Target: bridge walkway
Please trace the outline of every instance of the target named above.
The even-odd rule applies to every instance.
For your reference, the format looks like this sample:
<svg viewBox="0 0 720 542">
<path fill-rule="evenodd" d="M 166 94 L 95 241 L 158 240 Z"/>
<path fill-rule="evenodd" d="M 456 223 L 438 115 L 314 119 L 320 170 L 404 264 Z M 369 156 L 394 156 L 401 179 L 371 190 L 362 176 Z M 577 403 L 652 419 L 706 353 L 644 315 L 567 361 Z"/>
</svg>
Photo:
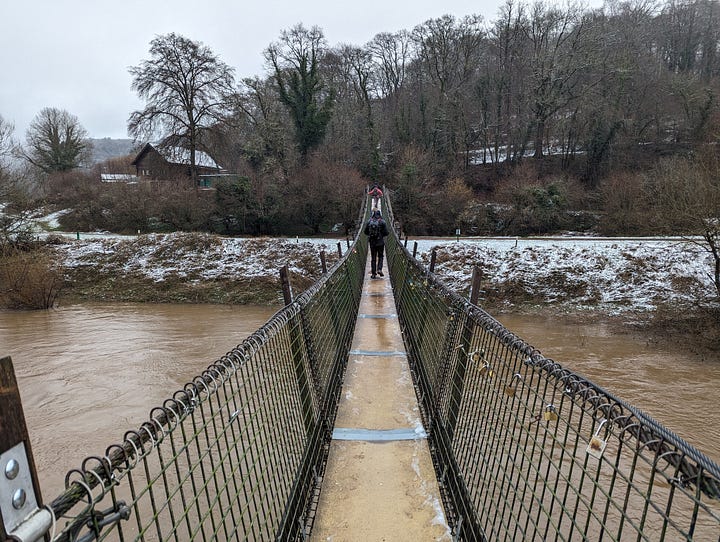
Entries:
<svg viewBox="0 0 720 542">
<path fill-rule="evenodd" d="M 394 298 L 389 278 L 372 279 L 368 276 L 364 282 L 358 317 L 349 358 L 311 540 L 339 542 L 352 541 L 451 540 L 442 505 L 425 432 L 422 423 L 395 308 Z"/>
</svg>

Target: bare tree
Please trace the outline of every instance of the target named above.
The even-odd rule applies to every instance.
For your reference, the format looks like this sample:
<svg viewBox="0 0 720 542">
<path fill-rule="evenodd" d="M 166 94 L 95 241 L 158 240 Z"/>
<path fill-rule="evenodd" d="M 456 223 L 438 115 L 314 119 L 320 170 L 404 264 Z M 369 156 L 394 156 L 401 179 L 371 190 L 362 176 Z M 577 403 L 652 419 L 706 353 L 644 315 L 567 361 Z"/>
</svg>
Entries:
<svg viewBox="0 0 720 542">
<path fill-rule="evenodd" d="M 129 133 L 137 139 L 150 139 L 159 134 L 166 142 L 181 143 L 189 149 L 192 180 L 197 184 L 196 152 L 202 144 L 204 134 L 216 124 L 224 122 L 230 110 L 234 95 L 234 70 L 219 59 L 207 46 L 178 35 L 172 33 L 155 38 L 150 45 L 151 58 L 128 70 L 133 77 L 132 88 L 146 103 L 144 110 L 132 112 L 128 122 Z"/>
<path fill-rule="evenodd" d="M 373 101 L 376 91 L 374 76 L 374 67 L 370 52 L 364 49 L 344 44 L 327 53 L 324 68 L 336 93 L 336 100 L 331 121 L 328 130 L 328 141 L 326 146 L 339 160 L 347 163 L 349 156 L 364 174 L 373 178 L 377 177 L 379 164 L 378 147 L 378 134 L 373 113 Z"/>
<path fill-rule="evenodd" d="M 381 33 L 376 35 L 367 47 L 372 56 L 377 68 L 377 77 L 380 95 L 384 97 L 396 95 L 404 85 L 407 67 L 410 61 L 412 40 L 410 33 L 404 30 L 393 34 Z"/>
<path fill-rule="evenodd" d="M 474 15 L 456 19 L 449 14 L 440 18 L 429 20 L 414 29 L 413 34 L 420 64 L 424 74 L 430 83 L 426 98 L 431 119 L 428 123 L 431 131 L 429 140 L 436 152 L 445 157 L 453 157 L 460 151 L 468 151 L 470 135 L 476 131 L 471 126 L 469 107 L 474 101 L 467 99 L 478 72 L 481 47 L 484 40 L 481 15 Z"/>
<path fill-rule="evenodd" d="M 394 153 L 398 144 L 408 143 L 411 131 L 410 124 L 410 111 L 416 108 L 407 80 L 409 66 L 412 61 L 413 41 L 411 34 L 406 29 L 395 33 L 385 33 L 377 34 L 366 47 L 371 54 L 375 67 L 373 71 L 374 90 L 379 100 L 375 107 L 380 147 L 387 157 Z"/>
<path fill-rule="evenodd" d="M 581 96 L 588 86 L 582 75 L 590 71 L 591 51 L 594 47 L 593 41 L 587 38 L 587 23 L 580 8 L 575 5 L 569 5 L 565 11 L 537 2 L 533 7 L 526 31 L 526 37 L 529 41 L 532 64 L 532 71 L 529 90 L 532 97 L 532 110 L 534 114 L 535 135 L 534 140 L 534 156 L 538 158 L 543 156 L 543 145 L 548 121 L 553 115 Z"/>
<path fill-rule="evenodd" d="M 86 131 L 75 116 L 66 111 L 55 108 L 44 108 L 34 119 L 27 130 L 25 147 L 22 151 L 22 155 L 26 160 L 46 173 L 69 171 L 80 166 L 89 160 L 92 146 L 88 139 Z"/>
<path fill-rule="evenodd" d="M 514 161 L 518 152 L 522 152 L 526 142 L 526 130 L 521 129 L 526 115 L 526 101 L 523 97 L 524 89 L 523 79 L 526 71 L 527 56 L 524 49 L 523 29 L 526 21 L 525 6 L 512 0 L 508 0 L 500 10 L 498 19 L 488 32 L 488 48 L 481 82 L 478 86 L 478 96 L 483 103 L 481 123 L 486 133 L 487 152 L 483 152 L 482 160 L 495 162 Z"/>
<path fill-rule="evenodd" d="M 649 173 L 645 176 L 645 188 L 647 199 L 652 210 L 656 228 L 663 233 L 680 233 L 688 236 L 690 240 L 702 246 L 712 257 L 712 271 L 710 275 L 716 290 L 716 296 L 720 300 L 720 159 L 712 150 L 692 160 L 677 158 L 663 160 Z"/>
<path fill-rule="evenodd" d="M 7 185 L 9 176 L 10 164 L 15 146 L 15 143 L 13 139 L 14 125 L 7 122 L 0 114 L 0 202 L 5 200 Z"/>
</svg>

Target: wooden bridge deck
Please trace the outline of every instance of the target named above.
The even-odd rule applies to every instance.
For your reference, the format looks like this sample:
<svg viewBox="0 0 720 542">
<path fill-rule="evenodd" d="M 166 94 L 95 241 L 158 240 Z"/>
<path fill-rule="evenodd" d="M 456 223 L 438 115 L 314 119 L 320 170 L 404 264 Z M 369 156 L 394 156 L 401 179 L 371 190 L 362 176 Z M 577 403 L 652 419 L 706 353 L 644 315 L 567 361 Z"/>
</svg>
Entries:
<svg viewBox="0 0 720 542">
<path fill-rule="evenodd" d="M 364 284 L 359 313 L 346 373 L 311 541 L 346 542 L 452 540 L 444 515 L 438 487 L 411 377 L 395 309 L 394 297 L 388 277 L 374 280 L 368 277 Z"/>
</svg>

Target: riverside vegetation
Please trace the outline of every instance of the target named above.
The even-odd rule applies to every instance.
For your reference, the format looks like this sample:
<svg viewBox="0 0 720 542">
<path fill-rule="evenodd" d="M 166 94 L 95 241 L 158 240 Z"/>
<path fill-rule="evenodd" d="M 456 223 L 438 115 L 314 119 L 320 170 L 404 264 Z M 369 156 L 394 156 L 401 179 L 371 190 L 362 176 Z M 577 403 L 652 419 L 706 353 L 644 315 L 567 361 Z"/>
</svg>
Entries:
<svg viewBox="0 0 720 542">
<path fill-rule="evenodd" d="M 603 251 L 591 248 L 571 249 L 549 244 L 507 253 L 493 250 L 482 243 L 437 243 L 436 275 L 461 294 L 467 293 L 472 267 L 478 264 L 484 271 L 481 305 L 493 315 L 503 311 L 550 314 L 561 320 L 604 321 L 619 332 L 640 334 L 648 340 L 679 346 L 703 355 L 717 350 L 720 343 L 720 310 L 712 295 L 712 284 L 700 265 L 701 249 L 678 251 L 673 247 L 679 242 L 670 240 L 655 249 L 639 250 L 640 242 L 613 243 Z M 321 274 L 320 252 L 324 250 L 328 267 L 338 260 L 336 245 L 328 240 L 315 242 L 273 238 L 227 238 L 209 234 L 177 233 L 141 235 L 136 237 L 76 240 L 52 235 L 36 247 L 6 258 L 0 270 L 0 306 L 11 309 L 48 307 L 97 301 L 245 304 L 282 305 L 279 268 L 287 264 L 295 294 L 309 287 Z M 427 266 L 429 253 L 425 251 L 419 256 Z"/>
</svg>

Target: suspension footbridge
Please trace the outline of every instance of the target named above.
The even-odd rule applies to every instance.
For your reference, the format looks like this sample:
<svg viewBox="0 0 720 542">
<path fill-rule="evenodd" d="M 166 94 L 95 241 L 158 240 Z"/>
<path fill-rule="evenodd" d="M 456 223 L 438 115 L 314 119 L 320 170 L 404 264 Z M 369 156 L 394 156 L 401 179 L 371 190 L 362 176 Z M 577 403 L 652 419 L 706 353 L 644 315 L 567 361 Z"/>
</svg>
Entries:
<svg viewBox="0 0 720 542">
<path fill-rule="evenodd" d="M 374 281 L 367 278 L 367 239 L 359 234 L 340 260 L 315 285 L 296 297 L 286 296 L 286 306 L 248 338 L 151 411 L 146 422 L 66 474 L 66 491 L 43 501 L 33 469 L 32 453 L 10 358 L 0 359 L 0 539 L 69 541 L 114 540 L 186 541 L 423 540 L 503 541 L 528 540 L 720 540 L 720 468 L 704 454 L 636 408 L 538 352 L 469 300 L 450 290 L 411 255 L 393 231 L 387 241 L 388 279 Z M 388 197 L 382 202 L 389 224 L 394 223 Z"/>
</svg>

